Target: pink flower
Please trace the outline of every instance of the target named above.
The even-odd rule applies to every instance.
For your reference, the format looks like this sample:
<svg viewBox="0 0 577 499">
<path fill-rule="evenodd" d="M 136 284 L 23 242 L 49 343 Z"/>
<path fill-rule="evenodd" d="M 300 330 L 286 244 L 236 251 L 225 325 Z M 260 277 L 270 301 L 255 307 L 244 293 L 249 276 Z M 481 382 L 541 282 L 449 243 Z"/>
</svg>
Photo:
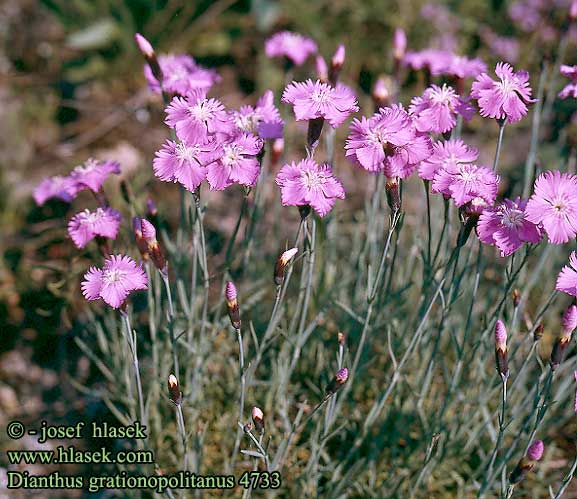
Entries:
<svg viewBox="0 0 577 499">
<path fill-rule="evenodd" d="M 477 226 L 477 233 L 481 241 L 486 244 L 492 245 L 496 245 L 500 250 L 502 257 L 509 256 L 522 246 L 525 242 L 534 243 L 538 243 L 541 239 L 542 235 L 539 227 L 526 219 L 525 213 L 526 201 L 518 198 L 514 201 L 506 199 L 497 207 L 484 210 L 480 216 Z"/>
<path fill-rule="evenodd" d="M 120 174 L 120 166 L 118 162 L 114 161 L 101 161 L 90 158 L 84 164 L 75 167 L 70 174 L 70 177 L 76 184 L 78 191 L 88 188 L 94 192 L 99 192 L 101 189 L 103 184 L 110 174 Z"/>
<path fill-rule="evenodd" d="M 190 144 L 194 144 L 208 141 L 210 136 L 219 133 L 227 134 L 232 132 L 234 127 L 222 103 L 214 98 L 205 98 L 205 93 L 200 90 L 190 94 L 186 97 L 174 97 L 170 104 L 166 109 L 167 117 L 165 121 L 168 126 L 175 128 L 178 138 L 183 141 Z"/>
<path fill-rule="evenodd" d="M 572 81 L 564 87 L 559 93 L 558 95 L 561 99 L 565 99 L 569 97 L 577 98 L 577 66 L 560 65 L 560 73 Z"/>
<path fill-rule="evenodd" d="M 121 216 L 118 211 L 108 207 L 103 208 L 99 207 L 93 213 L 87 209 L 73 216 L 68 225 L 68 232 L 75 245 L 80 249 L 84 248 L 88 242 L 98 236 L 111 239 L 115 239 L 119 228 Z"/>
<path fill-rule="evenodd" d="M 158 60 L 163 76 L 162 88 L 154 76 L 148 64 L 144 66 L 144 74 L 150 89 L 155 93 L 160 94 L 164 88 L 165 93 L 185 96 L 198 89 L 207 90 L 221 79 L 214 70 L 205 69 L 198 65 L 191 56 L 185 55 L 174 55 L 159 55 Z"/>
<path fill-rule="evenodd" d="M 475 111 L 473 107 L 466 101 L 462 100 L 458 95 L 453 88 L 444 84 L 441 88 L 433 84 L 431 87 L 427 88 L 421 97 L 414 97 L 409 108 L 409 113 L 413 116 L 416 127 L 418 131 L 423 132 L 444 133 L 450 131 L 456 124 L 456 118 L 457 114 L 462 115 L 467 121 L 471 118 Z"/>
<path fill-rule="evenodd" d="M 478 156 L 478 150 L 465 144 L 461 139 L 451 139 L 447 141 L 440 141 L 433 143 L 432 148 L 433 153 L 429 158 L 421 162 L 418 167 L 418 173 L 420 178 L 427 180 L 432 181 L 437 171 L 448 166 L 464 163 L 471 163 L 477 160 Z"/>
<path fill-rule="evenodd" d="M 406 53 L 402 61 L 405 66 L 410 66 L 412 69 L 417 71 L 425 68 L 433 75 L 442 74 L 443 69 L 447 67 L 451 58 L 451 52 L 433 49 L 426 49 L 417 52 L 413 51 L 410 51 Z"/>
<path fill-rule="evenodd" d="M 35 202 L 40 206 L 44 204 L 48 199 L 57 198 L 70 203 L 76 196 L 78 192 L 78 189 L 75 182 L 68 176 L 55 176 L 43 179 L 35 189 L 33 195 Z"/>
<path fill-rule="evenodd" d="M 260 164 L 256 156 L 261 150 L 263 146 L 262 139 L 246 133 L 241 133 L 235 137 L 229 142 L 224 144 L 217 160 L 209 165 L 207 169 L 207 178 L 211 189 L 216 190 L 222 190 L 235 183 L 245 186 L 255 186 L 260 170 Z"/>
<path fill-rule="evenodd" d="M 354 118 L 350 128 L 351 131 L 346 141 L 345 147 L 346 151 L 345 155 L 354 163 L 368 171 L 375 173 L 383 170 L 386 176 L 406 178 L 414 171 L 418 163 L 428 158 L 432 152 L 431 139 L 425 134 L 417 131 L 412 120 L 405 110 L 399 104 L 390 107 L 382 108 L 369 119 L 363 117 L 359 120 Z"/>
<path fill-rule="evenodd" d="M 514 73 L 511 64 L 500 62 L 496 66 L 495 72 L 501 81 L 494 81 L 486 72 L 479 75 L 472 86 L 471 96 L 478 100 L 481 116 L 499 119 L 508 118 L 509 124 L 518 121 L 527 113 L 527 104 L 535 102 L 531 97 L 531 89 L 529 83 L 529 74 L 526 70 Z"/>
<path fill-rule="evenodd" d="M 256 134 L 263 139 L 271 139 L 282 138 L 284 123 L 277 108 L 275 106 L 273 92 L 268 89 L 263 96 L 257 101 L 256 108 L 248 105 L 243 106 L 237 111 L 232 111 L 232 119 L 236 127 L 242 131 Z"/>
<path fill-rule="evenodd" d="M 560 291 L 573 296 L 577 297 L 577 255 L 573 250 L 569 258 L 569 265 L 564 266 L 558 276 L 556 283 L 556 290 Z"/>
<path fill-rule="evenodd" d="M 167 140 L 159 151 L 156 152 L 156 156 L 153 161 L 153 167 L 155 175 L 162 181 L 175 182 L 180 182 L 189 192 L 194 192 L 207 176 L 207 165 L 213 162 L 219 154 L 213 142 L 201 143 L 195 143 L 189 146 L 184 142 L 179 143 Z"/>
<path fill-rule="evenodd" d="M 328 213 L 334 206 L 336 199 L 345 199 L 345 191 L 339 180 L 334 177 L 331 166 L 327 164 L 319 165 L 312 159 L 305 159 L 297 163 L 285 164 L 278 173 L 275 180 L 281 191 L 281 198 L 283 206 L 310 206 L 322 217 Z"/>
<path fill-rule="evenodd" d="M 526 218 L 536 224 L 542 224 L 548 236 L 550 242 L 554 244 L 562 244 L 574 238 L 577 233 L 577 177 L 557 171 L 547 171 L 539 176 L 535 182 L 534 192 L 526 207 Z"/>
<path fill-rule="evenodd" d="M 330 124 L 334 128 L 338 127 L 350 114 L 359 110 L 355 96 L 351 89 L 343 84 L 339 83 L 334 87 L 327 83 L 324 83 L 318 80 L 314 82 L 310 79 L 304 82 L 293 82 L 288 85 L 283 92 L 282 101 L 293 105 L 295 116 L 297 121 L 309 120 L 320 118 L 325 118 Z"/>
<path fill-rule="evenodd" d="M 497 193 L 499 179 L 491 169 L 473 164 L 459 164 L 455 165 L 450 165 L 436 173 L 433 181 L 432 188 L 432 192 L 439 192 L 453 199 L 458 207 L 462 206 L 478 197 L 482 198 L 489 204 L 493 203 L 496 197 Z"/>
<path fill-rule="evenodd" d="M 265 52 L 268 58 L 285 56 L 292 61 L 295 65 L 299 66 L 303 64 L 309 56 L 317 52 L 317 46 L 314 41 L 299 34 L 288 31 L 284 31 L 275 34 L 265 42 Z"/>
<path fill-rule="evenodd" d="M 88 300 L 96 300 L 101 298 L 109 305 L 114 308 L 119 308 L 124 302 L 130 293 L 135 290 L 140 290 L 147 289 L 148 282 L 146 274 L 141 266 L 137 265 L 130 257 L 123 255 L 113 255 L 106 259 L 102 270 L 92 266 L 85 275 L 81 286 L 84 297 Z"/>
<path fill-rule="evenodd" d="M 481 59 L 477 58 L 470 59 L 465 56 L 460 56 L 452 53 L 447 59 L 444 66 L 438 66 L 433 74 L 436 75 L 445 75 L 454 76 L 461 79 L 477 77 L 478 75 L 487 71 L 487 66 Z"/>
</svg>

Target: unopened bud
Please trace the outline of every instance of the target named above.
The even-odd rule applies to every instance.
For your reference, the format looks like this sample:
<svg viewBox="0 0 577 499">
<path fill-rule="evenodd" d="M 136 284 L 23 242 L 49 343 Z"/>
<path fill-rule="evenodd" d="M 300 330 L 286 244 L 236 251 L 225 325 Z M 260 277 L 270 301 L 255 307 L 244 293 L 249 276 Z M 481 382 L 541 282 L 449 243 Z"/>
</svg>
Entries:
<svg viewBox="0 0 577 499">
<path fill-rule="evenodd" d="M 329 76 L 329 80 L 332 85 L 336 85 L 338 78 L 340 72 L 345 62 L 346 52 L 344 44 L 340 44 L 334 54 L 331 60 L 330 72 Z"/>
<path fill-rule="evenodd" d="M 298 248 L 295 247 L 286 251 L 281 254 L 277 260 L 275 267 L 274 274 L 274 281 L 277 286 L 283 285 L 284 277 L 286 268 L 298 251 Z"/>
<path fill-rule="evenodd" d="M 319 54 L 316 58 L 315 63 L 317 78 L 322 82 L 328 82 L 329 77 L 327 64 L 324 58 Z"/>
<path fill-rule="evenodd" d="M 250 433 L 252 430 L 252 424 L 249 420 L 243 427 L 244 434 L 245 433 Z"/>
<path fill-rule="evenodd" d="M 513 300 L 513 305 L 516 309 L 519 306 L 520 300 L 521 299 L 520 294 L 518 289 L 514 289 L 512 298 Z"/>
<path fill-rule="evenodd" d="M 394 33 L 393 42 L 393 56 L 396 61 L 399 61 L 405 56 L 407 44 L 407 39 L 405 31 L 401 28 L 397 28 Z"/>
<path fill-rule="evenodd" d="M 135 40 L 138 46 L 146 61 L 149 66 L 154 77 L 161 83 L 163 79 L 163 74 L 154 50 L 152 46 L 149 41 L 140 34 L 136 32 L 135 36 Z"/>
<path fill-rule="evenodd" d="M 180 390 L 178 380 L 174 374 L 170 374 L 168 378 L 168 387 L 170 400 L 176 405 L 180 405 L 182 401 L 182 393 Z"/>
<path fill-rule="evenodd" d="M 225 291 L 225 296 L 230 320 L 233 327 L 238 330 L 241 326 L 241 322 L 237 297 L 237 291 L 235 286 L 232 281 L 227 281 Z"/>
<path fill-rule="evenodd" d="M 274 140 L 271 153 L 271 162 L 273 166 L 277 164 L 282 156 L 282 155 L 284 151 L 284 140 L 281 138 L 279 138 Z"/>
<path fill-rule="evenodd" d="M 372 93 L 372 97 L 375 104 L 375 111 L 382 107 L 388 107 L 391 103 L 391 95 L 390 86 L 385 78 L 379 77 L 375 83 Z"/>
<path fill-rule="evenodd" d="M 497 320 L 495 327 L 495 347 L 496 365 L 498 373 L 504 378 L 508 378 L 509 374 L 507 344 L 506 346 L 507 338 L 507 332 L 504 324 L 501 320 Z"/>
<path fill-rule="evenodd" d="M 263 412 L 260 408 L 256 406 L 252 408 L 252 420 L 257 431 L 257 432 L 262 434 L 264 432 L 265 428 L 264 416 Z"/>
<path fill-rule="evenodd" d="M 152 198 L 148 197 L 146 201 L 146 211 L 148 216 L 152 217 L 156 217 L 158 214 L 157 206 Z"/>
<path fill-rule="evenodd" d="M 393 213 L 397 213 L 401 210 L 401 205 L 400 178 L 396 177 L 388 178 L 387 177 L 385 186 L 386 192 L 387 201 L 390 208 Z"/>
<path fill-rule="evenodd" d="M 512 484 L 516 484 L 523 480 L 528 473 L 543 456 L 544 448 L 544 443 L 540 440 L 535 440 L 530 446 L 527 451 L 526 455 L 522 458 L 514 469 L 509 478 L 509 482 Z"/>
<path fill-rule="evenodd" d="M 345 335 L 341 332 L 339 331 L 337 335 L 338 343 L 340 346 L 344 346 L 345 344 Z"/>
<path fill-rule="evenodd" d="M 142 219 L 138 217 L 133 217 L 133 230 L 137 246 L 141 255 L 144 260 L 149 260 L 148 243 L 144 240 L 142 232 Z"/>
<path fill-rule="evenodd" d="M 325 388 L 325 396 L 329 396 L 337 392 L 346 382 L 348 378 L 348 368 L 343 368 L 338 370 L 334 377 Z"/>
<path fill-rule="evenodd" d="M 156 268 L 162 272 L 167 272 L 167 264 L 162 250 L 156 238 L 156 230 L 152 223 L 143 218 L 140 222 L 141 230 L 141 236 L 147 247 L 147 251 Z"/>
</svg>

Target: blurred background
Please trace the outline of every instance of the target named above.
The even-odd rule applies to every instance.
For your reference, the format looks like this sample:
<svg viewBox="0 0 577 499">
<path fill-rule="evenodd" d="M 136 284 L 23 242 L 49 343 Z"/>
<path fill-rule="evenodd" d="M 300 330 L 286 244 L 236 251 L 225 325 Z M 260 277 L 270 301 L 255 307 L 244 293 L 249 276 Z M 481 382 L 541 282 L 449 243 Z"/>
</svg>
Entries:
<svg viewBox="0 0 577 499">
<path fill-rule="evenodd" d="M 63 221 L 70 215 L 68 205 L 55 201 L 37 208 L 30 194 L 44 176 L 65 173 L 91 156 L 115 158 L 123 167 L 122 178 L 130 180 L 135 191 L 147 191 L 170 219 L 178 213 L 161 182 L 152 182 L 151 160 L 167 135 L 161 100 L 147 89 L 143 75 L 143 60 L 133 40 L 135 31 L 144 34 L 159 53 L 189 53 L 203 66 L 217 69 L 223 80 L 211 91 L 231 107 L 254 102 L 268 87 L 274 90 L 277 103 L 286 80 L 281 65 L 264 57 L 264 39 L 282 29 L 297 31 L 316 40 L 324 57 L 329 59 L 339 43 L 344 43 L 348 52 L 342 79 L 356 90 L 363 114 L 373 112 L 369 93 L 378 76 L 392 74 L 392 34 L 396 27 L 406 30 L 410 51 L 432 46 L 482 58 L 491 69 L 498 60 L 510 61 L 516 68 L 531 70 L 531 83 L 535 92 L 543 64 L 576 63 L 574 27 L 568 28 L 567 11 L 569 0 L 457 0 L 451 1 L 395 0 L 252 0 L 185 1 L 181 0 L 3 0 L 0 4 L 0 288 L 0 429 L 11 419 L 69 421 L 81 414 L 98 419 L 108 412 L 99 400 L 79 391 L 70 380 L 95 388 L 102 381 L 73 341 L 78 316 L 85 306 L 79 292 L 79 279 L 94 255 L 87 251 L 80 254 L 66 237 Z M 537 164 L 574 160 L 574 100 L 554 101 L 555 122 L 546 123 Z M 240 197 L 228 192 L 215 196 L 207 223 L 211 250 L 218 256 L 235 223 Z M 506 146 L 501 160 L 506 186 L 521 182 L 531 123 L 528 118 L 515 127 L 515 133 L 506 132 Z M 351 221 L 354 209 L 363 206 L 363 195 L 369 184 L 366 175 L 359 175 L 338 152 L 335 167 L 350 193 Z M 467 127 L 485 163 L 491 162 L 497 126 L 487 120 L 476 119 Z M 406 104 L 423 90 L 421 78 L 407 70 L 400 98 Z M 312 58 L 296 76 L 314 75 Z M 559 54 L 559 40 L 569 30 L 565 53 Z M 118 181 L 111 183 L 112 196 L 120 199 Z M 341 129 L 337 140 L 342 141 L 348 130 Z M 546 91 L 558 92 L 560 82 Z"/>
</svg>

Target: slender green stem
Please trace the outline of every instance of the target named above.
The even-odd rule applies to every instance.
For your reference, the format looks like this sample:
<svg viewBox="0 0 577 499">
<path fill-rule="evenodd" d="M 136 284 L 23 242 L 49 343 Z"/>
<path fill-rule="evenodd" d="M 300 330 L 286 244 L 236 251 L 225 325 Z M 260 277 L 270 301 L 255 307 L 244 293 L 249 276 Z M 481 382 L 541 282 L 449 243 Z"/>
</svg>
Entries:
<svg viewBox="0 0 577 499">
<path fill-rule="evenodd" d="M 505 122 L 504 120 L 500 120 L 498 121 L 499 127 L 499 133 L 497 145 L 495 155 L 493 166 L 493 171 L 496 172 L 498 167 L 500 155 L 502 144 L 505 126 Z"/>
<path fill-rule="evenodd" d="M 575 473 L 577 469 L 577 455 L 576 455 L 570 469 L 563 479 L 561 486 L 558 491 L 555 495 L 553 499 L 559 499 L 563 494 L 571 482 L 574 477 Z"/>
<path fill-rule="evenodd" d="M 240 328 L 236 330 L 239 347 L 239 363 L 241 388 L 240 393 L 239 418 L 237 419 L 241 422 L 243 421 L 245 400 L 246 382 L 246 376 L 244 360 L 244 353 L 242 333 Z M 242 432 L 242 429 L 238 429 L 231 461 L 231 470 L 234 470 L 234 466 L 237 454 L 239 449 Z"/>
<path fill-rule="evenodd" d="M 168 303 L 169 307 L 169 332 L 172 350 L 173 363 L 175 376 L 176 376 L 178 380 L 180 375 L 179 371 L 179 367 L 177 349 L 174 327 L 175 323 L 175 316 L 173 303 L 172 296 L 168 274 L 168 271 L 164 272 L 160 270 L 160 274 L 163 280 L 167 296 Z"/>
<path fill-rule="evenodd" d="M 138 401 L 140 413 L 140 417 L 143 425 L 146 425 L 146 417 L 144 409 L 144 400 L 141 380 L 140 376 L 138 356 L 137 352 L 136 335 L 131 326 L 129 315 L 127 311 L 121 311 L 121 316 L 122 316 L 125 328 L 125 333 L 127 341 L 132 354 L 133 360 L 134 371 L 138 396 Z"/>
<path fill-rule="evenodd" d="M 183 412 L 181 404 L 177 404 L 177 421 L 182 440 L 183 448 L 183 471 L 188 470 L 188 439 L 184 419 Z"/>
<path fill-rule="evenodd" d="M 486 489 L 489 484 L 488 478 L 493 468 L 496 456 L 502 441 L 506 427 L 505 420 L 507 397 L 507 386 L 508 376 L 502 376 L 502 396 L 501 413 L 499 417 L 499 432 L 484 478 L 477 497 L 479 498 L 483 497 Z"/>
</svg>

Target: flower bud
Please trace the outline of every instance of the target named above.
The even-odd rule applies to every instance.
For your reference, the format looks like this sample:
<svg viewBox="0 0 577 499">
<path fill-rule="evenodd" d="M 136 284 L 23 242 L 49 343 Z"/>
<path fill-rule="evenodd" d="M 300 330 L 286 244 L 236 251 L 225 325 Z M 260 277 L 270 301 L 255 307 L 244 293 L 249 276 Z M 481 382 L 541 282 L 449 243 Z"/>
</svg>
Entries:
<svg viewBox="0 0 577 499">
<path fill-rule="evenodd" d="M 140 34 L 136 32 L 135 36 L 135 40 L 137 44 L 139 49 L 143 55 L 146 61 L 149 66 L 154 77 L 161 83 L 163 79 L 163 74 L 159 64 L 154 50 L 152 46 L 149 41 Z"/>
<path fill-rule="evenodd" d="M 298 252 L 298 248 L 295 247 L 284 252 L 278 257 L 275 267 L 274 274 L 274 281 L 277 286 L 281 286 L 284 280 L 285 271 L 287 266 L 296 254 Z"/>
<path fill-rule="evenodd" d="M 389 106 L 391 103 L 391 92 L 388 84 L 386 78 L 380 77 L 376 81 L 372 91 L 372 97 L 375 104 L 375 108 L 376 112 L 379 108 Z"/>
<path fill-rule="evenodd" d="M 152 217 L 156 217 L 158 214 L 157 206 L 152 198 L 148 197 L 146 201 L 146 212 L 148 216 Z"/>
<path fill-rule="evenodd" d="M 325 388 L 325 396 L 329 396 L 335 393 L 344 385 L 348 378 L 348 368 L 343 368 L 336 372 L 334 377 Z"/>
<path fill-rule="evenodd" d="M 140 223 L 141 227 L 141 235 L 147 246 L 147 250 L 150 257 L 157 269 L 163 272 L 167 272 L 167 263 L 162 250 L 156 238 L 156 230 L 152 223 L 143 218 Z"/>
<path fill-rule="evenodd" d="M 321 82 L 328 82 L 329 75 L 328 72 L 328 68 L 327 64 L 325 60 L 321 55 L 317 55 L 315 62 L 317 77 Z"/>
<path fill-rule="evenodd" d="M 565 311 L 562 320 L 563 335 L 570 337 L 575 329 L 577 328 L 577 307 L 573 304 Z"/>
<path fill-rule="evenodd" d="M 401 207 L 400 178 L 396 177 L 388 178 L 387 177 L 385 186 L 387 201 L 389 206 L 393 213 L 396 213 L 400 211 Z"/>
<path fill-rule="evenodd" d="M 133 217 L 133 231 L 135 235 L 135 238 L 137 246 L 141 255 L 144 260 L 149 260 L 148 245 L 144 239 L 142 233 L 142 219 L 138 217 Z"/>
<path fill-rule="evenodd" d="M 516 309 L 519 306 L 521 297 L 518 289 L 514 289 L 513 292 L 512 301 L 513 299 L 513 305 Z"/>
<path fill-rule="evenodd" d="M 331 60 L 331 64 L 330 68 L 329 79 L 330 83 L 334 86 L 337 82 L 339 74 L 345 62 L 346 52 L 344 44 L 340 44 L 334 54 Z"/>
<path fill-rule="evenodd" d="M 516 484 L 523 480 L 528 473 L 543 456 L 544 448 L 544 443 L 540 440 L 535 440 L 529 447 L 526 454 L 519 462 L 511 474 L 509 480 L 510 484 Z"/>
<path fill-rule="evenodd" d="M 339 331 L 337 335 L 338 343 L 339 345 L 344 347 L 345 343 L 345 335 L 341 332 Z"/>
<path fill-rule="evenodd" d="M 560 336 L 556 339 L 551 353 L 550 364 L 552 370 L 555 370 L 563 361 L 565 357 L 567 349 L 571 341 L 573 331 L 577 326 L 577 308 L 575 305 L 571 305 L 563 314 L 562 323 L 562 331 Z"/>
<path fill-rule="evenodd" d="M 263 411 L 259 408 L 255 406 L 255 407 L 252 408 L 252 420 L 256 429 L 258 433 L 262 434 L 264 432 L 265 428 L 264 416 Z"/>
<path fill-rule="evenodd" d="M 271 155 L 271 163 L 273 166 L 277 164 L 280 160 L 284 151 L 284 141 L 282 138 L 278 138 L 276 139 L 275 139 L 272 146 Z"/>
<path fill-rule="evenodd" d="M 509 377 L 508 359 L 507 344 L 506 346 L 507 336 L 507 332 L 504 323 L 498 319 L 495 328 L 495 345 L 496 367 L 500 375 L 505 379 Z"/>
<path fill-rule="evenodd" d="M 252 430 L 252 424 L 249 420 L 243 427 L 244 434 L 245 433 L 250 433 Z"/>
<path fill-rule="evenodd" d="M 170 400 L 176 405 L 180 405 L 182 401 L 182 393 L 180 390 L 178 380 L 174 374 L 170 374 L 168 378 L 168 387 Z"/>
<path fill-rule="evenodd" d="M 400 61 L 404 56 L 406 52 L 407 43 L 407 39 L 405 31 L 401 28 L 397 28 L 394 33 L 393 42 L 393 56 L 396 61 Z"/>
<path fill-rule="evenodd" d="M 230 320 L 233 327 L 238 330 L 241 326 L 241 321 L 239 311 L 237 296 L 237 291 L 235 286 L 232 281 L 227 281 L 225 291 L 225 296 Z"/>
</svg>

